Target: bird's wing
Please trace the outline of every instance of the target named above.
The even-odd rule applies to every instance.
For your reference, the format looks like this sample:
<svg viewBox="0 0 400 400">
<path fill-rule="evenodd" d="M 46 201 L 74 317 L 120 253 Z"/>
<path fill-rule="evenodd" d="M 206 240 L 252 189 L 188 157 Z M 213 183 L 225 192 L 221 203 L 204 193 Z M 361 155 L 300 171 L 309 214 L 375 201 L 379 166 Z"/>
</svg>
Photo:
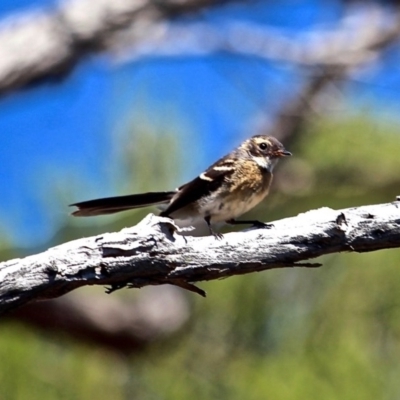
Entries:
<svg viewBox="0 0 400 400">
<path fill-rule="evenodd" d="M 170 205 L 159 215 L 167 216 L 180 209 L 219 189 L 222 184 L 231 176 L 234 171 L 233 167 L 231 163 L 224 165 L 224 158 L 210 167 L 204 172 L 194 179 L 178 188 L 178 191 L 172 199 Z"/>
</svg>

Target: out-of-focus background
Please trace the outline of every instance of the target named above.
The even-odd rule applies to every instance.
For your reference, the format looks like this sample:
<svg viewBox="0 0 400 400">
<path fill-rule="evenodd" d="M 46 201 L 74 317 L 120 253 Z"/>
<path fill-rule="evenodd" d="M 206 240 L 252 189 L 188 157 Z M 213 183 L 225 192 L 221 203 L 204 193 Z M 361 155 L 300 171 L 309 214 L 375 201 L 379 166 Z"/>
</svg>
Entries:
<svg viewBox="0 0 400 400">
<path fill-rule="evenodd" d="M 400 7 L 397 1 L 338 1 L 120 0 L 1 0 L 0 7 L 0 256 L 1 260 L 32 254 L 66 241 L 134 225 L 151 210 L 140 210 L 107 217 L 76 219 L 70 217 L 69 203 L 95 198 L 149 190 L 168 190 L 191 178 L 250 135 L 263 133 L 277 136 L 295 156 L 280 163 L 269 199 L 250 214 L 267 222 L 323 206 L 338 208 L 392 201 L 400 192 Z M 0 322 L 0 398 L 5 399 L 262 399 L 397 399 L 400 395 L 400 251 L 393 250 L 361 254 L 337 254 L 322 258 L 323 268 L 277 270 L 200 284 L 208 293 L 207 299 L 168 286 L 126 291 L 107 296 L 102 288 L 83 288 L 56 300 L 31 304 L 10 314 Z"/>
</svg>

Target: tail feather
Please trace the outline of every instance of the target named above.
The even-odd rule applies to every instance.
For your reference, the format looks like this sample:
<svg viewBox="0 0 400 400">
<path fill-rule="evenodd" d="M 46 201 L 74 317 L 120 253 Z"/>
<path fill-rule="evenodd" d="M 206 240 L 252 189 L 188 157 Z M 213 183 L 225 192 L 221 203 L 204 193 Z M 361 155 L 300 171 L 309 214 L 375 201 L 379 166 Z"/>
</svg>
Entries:
<svg viewBox="0 0 400 400">
<path fill-rule="evenodd" d="M 75 206 L 79 209 L 75 211 L 71 215 L 78 216 L 93 216 L 106 214 L 110 214 L 131 209 L 160 204 L 168 203 L 176 192 L 149 192 L 147 193 L 130 195 L 97 199 L 72 204 L 69 206 Z"/>
</svg>

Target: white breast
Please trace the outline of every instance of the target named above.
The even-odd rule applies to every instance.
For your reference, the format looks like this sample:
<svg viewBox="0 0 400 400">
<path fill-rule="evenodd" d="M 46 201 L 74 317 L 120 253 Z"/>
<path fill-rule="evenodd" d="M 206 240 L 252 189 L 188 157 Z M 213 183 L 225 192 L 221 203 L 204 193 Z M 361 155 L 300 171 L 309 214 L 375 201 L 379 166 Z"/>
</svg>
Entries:
<svg viewBox="0 0 400 400">
<path fill-rule="evenodd" d="M 221 201 L 218 196 L 217 198 L 210 196 L 202 202 L 200 209 L 202 217 L 211 216 L 211 223 L 219 222 L 223 222 L 240 216 L 256 206 L 260 202 L 265 198 L 268 193 L 267 191 L 262 193 L 252 193 L 249 195 L 240 198 L 236 196 L 228 197 Z"/>
</svg>

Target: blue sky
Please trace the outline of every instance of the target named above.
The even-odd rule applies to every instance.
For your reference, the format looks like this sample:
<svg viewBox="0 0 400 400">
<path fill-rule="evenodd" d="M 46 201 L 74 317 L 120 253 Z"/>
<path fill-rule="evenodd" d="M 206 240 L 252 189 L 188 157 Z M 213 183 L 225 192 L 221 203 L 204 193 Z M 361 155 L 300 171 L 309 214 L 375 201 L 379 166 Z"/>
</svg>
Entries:
<svg viewBox="0 0 400 400">
<path fill-rule="evenodd" d="M 263 63 L 234 56 L 194 57 L 181 58 L 167 61 L 161 58 L 116 64 L 103 55 L 83 61 L 63 82 L 45 84 L 5 96 L 0 101 L 0 183 L 4 189 L 0 198 L 0 228 L 5 235 L 22 246 L 36 245 L 49 239 L 69 212 L 62 202 L 69 198 L 73 201 L 95 196 L 112 195 L 119 187 L 113 183 L 118 172 L 112 138 L 130 118 L 139 118 L 142 113 L 148 120 L 160 125 L 166 122 L 169 113 L 175 113 L 188 129 L 181 138 L 186 154 L 192 152 L 188 166 L 175 184 L 191 177 L 234 146 L 254 128 L 254 116 L 261 113 L 266 106 L 271 109 L 277 108 L 286 95 L 295 90 L 300 81 L 297 71 L 284 65 Z M 229 18 L 255 21 L 295 33 L 307 31 L 314 26 L 331 26 L 340 16 L 340 7 L 336 1 L 281 1 L 265 7 L 261 2 L 248 10 L 241 6 L 231 6 Z M 386 109 L 397 110 L 399 98 L 400 79 L 398 50 L 385 55 L 385 63 L 355 77 L 344 89 L 355 104 L 367 101 Z M 36 6 L 49 7 L 58 3 L 48 0 L 1 0 L 0 5 L 0 19 Z M 214 11 L 205 17 L 216 23 L 228 17 Z M 266 97 L 265 92 L 274 94 Z"/>
</svg>

